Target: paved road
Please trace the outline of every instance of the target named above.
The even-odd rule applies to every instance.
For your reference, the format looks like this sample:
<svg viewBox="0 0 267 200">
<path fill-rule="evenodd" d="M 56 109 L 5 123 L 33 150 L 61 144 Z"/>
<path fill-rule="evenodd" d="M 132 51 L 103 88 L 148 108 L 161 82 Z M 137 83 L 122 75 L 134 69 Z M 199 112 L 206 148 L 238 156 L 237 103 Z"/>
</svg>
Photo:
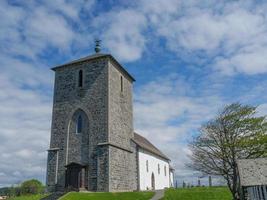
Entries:
<svg viewBox="0 0 267 200">
<path fill-rule="evenodd" d="M 157 190 L 156 189 L 155 194 L 152 198 L 151 200 L 159 200 L 164 197 L 164 190 Z"/>
</svg>

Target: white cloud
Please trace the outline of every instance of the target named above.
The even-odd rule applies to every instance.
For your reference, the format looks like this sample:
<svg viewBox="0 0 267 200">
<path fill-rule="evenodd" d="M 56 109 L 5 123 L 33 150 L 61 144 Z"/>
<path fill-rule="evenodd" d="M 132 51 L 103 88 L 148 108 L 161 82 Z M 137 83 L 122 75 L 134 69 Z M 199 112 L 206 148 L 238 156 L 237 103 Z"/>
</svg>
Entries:
<svg viewBox="0 0 267 200">
<path fill-rule="evenodd" d="M 160 149 L 171 158 L 177 172 L 175 172 L 181 176 L 191 171 L 184 165 L 190 161 L 187 156 L 189 152 L 187 145 L 187 142 L 191 140 L 192 135 L 196 133 L 200 127 L 202 123 L 213 117 L 216 113 L 218 108 L 225 102 L 225 99 L 209 88 L 208 79 L 203 89 L 201 86 L 202 95 L 195 97 L 200 87 L 192 88 L 190 82 L 186 82 L 183 76 L 171 75 L 169 76 L 164 76 L 146 84 L 139 88 L 135 95 L 134 108 L 134 119 L 136 131 L 145 136 Z"/>
<path fill-rule="evenodd" d="M 0 176 L 4 176 L 6 174 L 4 172 L 0 172 Z"/>
<path fill-rule="evenodd" d="M 175 15 L 170 11 L 166 13 L 155 11 L 152 15 L 155 13 L 159 16 L 164 15 L 170 16 L 165 20 L 152 24 L 158 35 L 166 38 L 168 46 L 171 50 L 183 55 L 179 58 L 187 60 L 190 59 L 192 62 L 192 57 L 199 57 L 208 61 L 214 69 L 226 74 L 231 75 L 237 73 L 252 74 L 267 73 L 267 63 L 265 58 L 267 55 L 267 26 L 266 15 L 261 13 L 267 7 L 263 5 L 254 5 L 249 1 L 225 2 L 223 5 L 207 7 L 208 2 L 199 2 L 199 4 L 193 1 L 184 7 L 182 11 L 177 8 L 180 12 Z M 190 56 L 182 56 L 186 54 L 186 51 Z M 215 58 L 212 64 L 211 61 Z"/>
<path fill-rule="evenodd" d="M 263 47 L 259 47 L 259 48 L 255 47 L 252 51 L 245 52 L 238 53 L 228 58 L 223 57 L 219 57 L 215 59 L 214 68 L 225 74 L 231 75 L 235 73 L 242 73 L 250 75 L 258 74 L 267 72 L 267 61 L 265 58 L 267 55 L 267 48 Z"/>
<path fill-rule="evenodd" d="M 23 89 L 4 78 L 0 77 L 0 88 L 1 92 L 0 99 L 0 114 L 1 112 L 0 121 L 1 130 L 0 133 L 0 161 L 1 159 L 0 167 L 0 171 L 5 173 L 5 175 L 0 181 L 0 185 L 7 185 L 16 183 L 28 178 L 39 178 L 40 180 L 44 180 L 45 174 L 45 163 L 46 157 L 44 153 L 48 147 L 51 111 L 51 100 L 44 95 L 41 95 L 40 93 L 30 89 Z M 41 170 L 32 172 L 32 171 L 28 169 L 37 168 Z M 22 74 L 17 74 L 15 75 L 19 76 Z M 28 166 L 30 162 L 32 166 Z"/>
<path fill-rule="evenodd" d="M 41 8 L 33 12 L 32 17 L 26 22 L 25 29 L 25 33 L 28 40 L 31 46 L 37 46 L 37 48 L 41 48 L 42 49 L 46 47 L 45 45 L 49 45 L 50 44 L 63 49 L 68 49 L 70 46 L 75 36 L 75 35 L 71 28 L 68 24 L 66 20 L 62 17 L 56 14 L 52 13 L 45 9 Z"/>
<path fill-rule="evenodd" d="M 19 56 L 24 56 L 31 59 L 38 59 L 38 56 L 44 52 L 48 48 L 56 48 L 60 53 L 65 52 L 65 53 L 71 51 L 71 47 L 72 45 L 84 43 L 84 40 L 90 38 L 90 34 L 84 34 L 84 23 L 79 17 L 80 12 L 90 12 L 90 10 L 94 4 L 94 0 L 86 1 L 82 0 L 78 1 L 74 4 L 61 0 L 55 1 L 46 1 L 42 4 L 37 2 L 28 2 L 23 6 L 17 6 L 8 4 L 6 1 L 1 1 L 0 15 L 1 19 L 0 26 L 1 26 L 0 37 L 2 47 L 1 52 L 4 53 Z"/>
<path fill-rule="evenodd" d="M 68 17 L 70 17 L 72 19 L 78 19 L 79 15 L 80 8 L 77 9 L 77 6 L 80 6 L 80 2 L 76 1 L 76 4 L 70 3 L 72 2 L 67 2 L 64 0 L 48 0 L 44 1 L 45 6 L 48 7 L 49 10 L 57 11 Z M 88 2 L 90 2 L 89 0 Z"/>
<path fill-rule="evenodd" d="M 52 56 L 44 61 L 40 55 L 44 53 L 49 48 L 54 48 L 62 52 L 66 52 L 71 51 L 71 46 L 73 42 L 81 43 L 81 37 L 86 38 L 90 36 L 82 36 L 72 25 L 80 22 L 79 13 L 82 10 L 91 8 L 90 1 L 79 1 L 74 6 L 64 1 L 58 1 L 47 1 L 43 4 L 31 1 L 22 6 L 10 4 L 5 1 L 0 1 L 0 41 L 1 45 L 0 66 L 1 70 L 0 79 L 0 124 L 1 128 L 0 133 L 0 170 L 1 174 L 0 183 L 0 187 L 17 183 L 30 178 L 37 178 L 42 181 L 45 182 L 46 155 L 46 151 L 49 146 L 50 129 L 51 123 L 52 99 L 53 74 L 48 68 L 47 63 L 56 58 Z M 57 10 L 52 5 L 61 5 Z"/>
<path fill-rule="evenodd" d="M 241 93 L 235 93 L 234 97 L 230 97 L 223 92 L 220 88 L 229 87 L 226 85 L 221 85 L 222 78 L 209 75 L 203 78 L 203 82 L 199 86 L 192 87 L 195 80 L 189 80 L 180 75 L 174 75 L 157 77 L 152 81 L 138 88 L 135 94 L 134 107 L 134 114 L 135 130 L 146 137 L 164 153 L 170 157 L 175 168 L 175 172 L 179 186 L 184 181 L 196 184 L 197 177 L 202 173 L 191 171 L 185 164 L 190 162 L 188 155 L 191 153 L 187 145 L 191 141 L 193 136 L 199 133 L 198 131 L 202 124 L 213 118 L 224 105 L 238 101 L 248 104 L 258 99 L 262 102 L 266 101 L 267 95 L 263 95 L 264 88 L 266 88 L 267 81 L 259 81 L 256 85 L 244 86 L 245 90 Z M 267 108 L 266 104 L 261 104 L 258 108 L 259 114 L 263 115 L 267 113 Z M 222 184 L 220 178 L 214 176 L 214 184 Z M 203 183 L 207 184 L 206 178 Z"/>
<path fill-rule="evenodd" d="M 129 62 L 140 59 L 149 48 L 147 45 L 151 45 L 156 42 L 153 40 L 165 39 L 167 47 L 172 51 L 177 53 L 178 58 L 196 65 L 200 65 L 204 63 L 208 63 L 206 67 L 210 67 L 214 70 L 226 75 L 232 75 L 238 73 L 253 75 L 267 72 L 267 64 L 265 59 L 267 46 L 267 33 L 266 16 L 267 4 L 263 3 L 255 4 L 252 0 L 240 1 L 202 1 L 158 0 L 154 1 L 146 0 L 139 0 L 132 7 L 128 8 L 116 6 L 112 11 L 102 14 L 96 19 L 92 23 L 96 30 L 95 32 L 103 41 L 104 46 L 122 61 Z"/>
<path fill-rule="evenodd" d="M 127 62 L 136 60 L 141 58 L 143 52 L 145 47 L 145 38 L 142 33 L 146 26 L 146 18 L 140 12 L 133 10 L 128 10 L 112 11 L 112 12 L 102 15 L 94 21 L 95 28 L 101 30 L 104 26 L 103 32 L 100 37 L 107 48 L 112 52 L 114 56 L 119 58 L 119 60 L 123 61 L 127 61 Z"/>
</svg>

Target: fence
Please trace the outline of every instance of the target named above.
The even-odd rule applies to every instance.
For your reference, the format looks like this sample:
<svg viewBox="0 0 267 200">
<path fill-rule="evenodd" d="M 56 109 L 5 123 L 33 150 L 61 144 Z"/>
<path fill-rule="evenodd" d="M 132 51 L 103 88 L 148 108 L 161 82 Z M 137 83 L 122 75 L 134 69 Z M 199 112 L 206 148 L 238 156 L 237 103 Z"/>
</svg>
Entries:
<svg viewBox="0 0 267 200">
<path fill-rule="evenodd" d="M 248 200 L 267 200 L 267 186 L 249 186 L 251 187 L 246 187 L 245 190 L 245 199 Z"/>
</svg>

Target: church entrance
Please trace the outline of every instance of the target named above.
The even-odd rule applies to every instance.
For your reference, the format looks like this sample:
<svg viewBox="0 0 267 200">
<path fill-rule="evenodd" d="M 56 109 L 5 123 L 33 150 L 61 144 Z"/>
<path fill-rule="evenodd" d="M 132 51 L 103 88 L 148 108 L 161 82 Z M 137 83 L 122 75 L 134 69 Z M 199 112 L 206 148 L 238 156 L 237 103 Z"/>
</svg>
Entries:
<svg viewBox="0 0 267 200">
<path fill-rule="evenodd" d="M 75 190 L 77 191 L 85 188 L 85 166 L 82 165 L 77 163 L 71 163 L 66 166 L 66 172 L 65 187 L 71 190 Z"/>
<path fill-rule="evenodd" d="M 154 173 L 152 173 L 151 180 L 151 184 L 152 190 L 155 190 L 155 180 Z"/>
</svg>

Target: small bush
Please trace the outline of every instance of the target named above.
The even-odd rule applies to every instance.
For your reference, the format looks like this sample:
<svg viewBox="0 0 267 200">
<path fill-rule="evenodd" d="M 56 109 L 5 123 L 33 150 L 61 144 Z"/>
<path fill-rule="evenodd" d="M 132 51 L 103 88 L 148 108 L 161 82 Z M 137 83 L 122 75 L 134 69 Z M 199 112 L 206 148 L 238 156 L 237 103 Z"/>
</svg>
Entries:
<svg viewBox="0 0 267 200">
<path fill-rule="evenodd" d="M 33 179 L 32 180 L 28 180 L 24 182 L 21 184 L 21 188 L 20 189 L 22 194 L 39 194 L 43 192 L 44 188 L 41 182 L 37 180 Z"/>
</svg>

